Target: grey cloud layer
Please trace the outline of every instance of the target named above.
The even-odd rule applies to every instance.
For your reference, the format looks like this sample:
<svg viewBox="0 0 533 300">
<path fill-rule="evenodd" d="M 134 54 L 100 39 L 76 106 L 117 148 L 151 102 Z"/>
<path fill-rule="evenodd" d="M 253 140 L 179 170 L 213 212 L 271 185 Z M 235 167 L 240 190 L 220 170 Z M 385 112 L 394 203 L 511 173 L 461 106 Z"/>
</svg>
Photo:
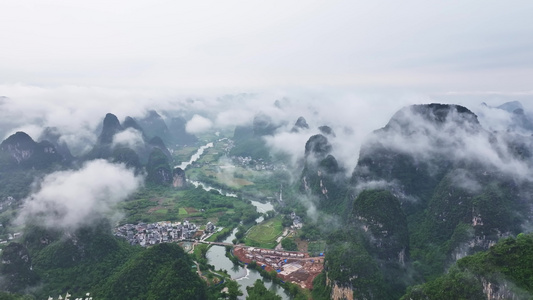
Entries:
<svg viewBox="0 0 533 300">
<path fill-rule="evenodd" d="M 16 222 L 21 223 L 36 223 L 47 227 L 74 230 L 82 226 L 89 225 L 100 217 L 119 217 L 115 206 L 118 202 L 122 201 L 142 185 L 142 178 L 135 176 L 131 170 L 126 169 L 124 165 L 112 164 L 103 160 L 95 160 L 87 163 L 79 170 L 60 171 L 48 175 L 39 183 L 40 187 L 25 200 L 24 206 Z"/>
<path fill-rule="evenodd" d="M 513 90 L 530 88 L 529 79 L 532 73 L 531 40 L 533 28 L 529 15 L 533 5 L 530 1 L 434 1 L 410 0 L 399 2 L 369 1 L 307 1 L 305 5 L 290 1 L 276 1 L 265 3 L 238 1 L 169 2 L 165 1 L 129 1 L 127 5 L 97 1 L 71 3 L 59 0 L 43 2 L 30 0 L 5 3 L 0 12 L 0 27 L 10 29 L 0 31 L 0 40 L 7 41 L 2 48 L 3 59 L 0 63 L 0 81 L 52 86 L 64 84 L 132 88 L 140 86 L 151 88 L 176 88 L 200 90 L 219 88 L 232 91 L 258 87 L 337 85 L 348 86 L 428 86 L 439 90 L 458 89 L 490 89 Z"/>
</svg>

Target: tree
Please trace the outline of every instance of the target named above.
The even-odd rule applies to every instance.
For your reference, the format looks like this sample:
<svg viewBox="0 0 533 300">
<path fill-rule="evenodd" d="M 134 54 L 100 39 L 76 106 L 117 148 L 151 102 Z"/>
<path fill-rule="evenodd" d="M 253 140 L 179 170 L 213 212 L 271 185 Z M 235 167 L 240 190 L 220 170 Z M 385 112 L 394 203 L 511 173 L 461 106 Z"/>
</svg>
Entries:
<svg viewBox="0 0 533 300">
<path fill-rule="evenodd" d="M 228 297 L 230 300 L 234 300 L 238 299 L 238 296 L 242 296 L 243 294 L 239 289 L 240 286 L 236 281 L 230 280 L 227 281 L 228 293 Z"/>
<path fill-rule="evenodd" d="M 296 242 L 292 239 L 290 238 L 286 238 L 281 241 L 281 242 L 283 249 L 287 250 L 288 251 L 297 251 L 298 249 Z"/>
<path fill-rule="evenodd" d="M 248 293 L 247 300 L 281 300 L 282 298 L 266 288 L 263 283 L 260 279 L 257 279 L 253 286 L 251 287 L 247 287 L 246 289 Z"/>
</svg>

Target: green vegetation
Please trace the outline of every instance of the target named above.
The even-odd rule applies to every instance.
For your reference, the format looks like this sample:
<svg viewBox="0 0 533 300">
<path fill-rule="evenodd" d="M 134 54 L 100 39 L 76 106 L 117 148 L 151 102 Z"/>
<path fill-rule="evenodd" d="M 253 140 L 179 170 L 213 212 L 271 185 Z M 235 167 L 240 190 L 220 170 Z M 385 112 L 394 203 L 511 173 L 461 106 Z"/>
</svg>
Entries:
<svg viewBox="0 0 533 300">
<path fill-rule="evenodd" d="M 170 167 L 170 163 L 168 158 L 159 148 L 155 148 L 150 154 L 148 162 L 146 166 L 147 175 L 146 180 L 148 184 L 161 185 L 169 185 L 172 181 L 173 172 Z"/>
<path fill-rule="evenodd" d="M 237 282 L 229 279 L 226 286 L 228 287 L 228 294 L 227 292 L 228 299 L 233 300 L 237 300 L 238 298 L 238 296 L 242 296 L 244 294 L 239 290 L 239 286 L 240 286 Z"/>
<path fill-rule="evenodd" d="M 382 190 L 364 190 L 355 200 L 353 206 L 353 217 L 355 222 L 367 227 L 371 236 L 368 240 L 369 247 L 369 251 L 376 254 L 378 258 L 390 261 L 396 260 L 401 252 L 407 252 L 409 248 L 409 237 L 406 217 L 401 208 L 399 200 L 388 191 Z"/>
<path fill-rule="evenodd" d="M 235 129 L 233 139 L 235 143 L 234 147 L 231 150 L 230 155 L 233 156 L 251 157 L 255 159 L 262 159 L 267 160 L 270 158 L 270 154 L 265 142 L 263 138 L 260 136 L 263 132 L 255 134 L 254 132 L 254 128 L 250 127 L 242 126 L 237 126 Z"/>
<path fill-rule="evenodd" d="M 220 242 L 222 241 L 230 235 L 234 228 L 226 227 L 222 229 L 222 230 L 215 233 L 208 238 L 207 241 L 214 242 Z"/>
<path fill-rule="evenodd" d="M 25 277 L 27 282 L 34 276 L 39 278 L 38 284 L 43 287 L 34 294 L 39 299 L 44 299 L 49 295 L 59 295 L 67 292 L 84 294 L 88 291 L 95 291 L 96 287 L 102 286 L 118 267 L 125 263 L 130 258 L 143 249 L 129 246 L 125 241 L 114 238 L 111 234 L 111 227 L 105 220 L 95 221 L 95 226 L 91 228 L 82 228 L 68 234 L 47 230 L 37 227 L 28 227 L 23 238 L 24 248 L 14 253 L 32 265 L 31 273 L 25 273 L 30 268 L 19 268 L 15 270 L 1 269 L 2 275 L 13 274 L 8 277 L 14 280 L 5 282 L 6 287 L 14 287 L 16 283 L 21 281 L 17 279 Z M 14 292 L 22 292 L 33 283 L 10 290 Z M 7 252 L 2 252 L 2 259 L 12 260 Z M 26 251 L 27 257 L 22 256 L 20 251 Z"/>
<path fill-rule="evenodd" d="M 2 253 L 2 260 L 12 262 L 1 266 L 0 273 L 5 280 L 2 281 L 2 289 L 15 293 L 26 292 L 28 287 L 40 286 L 24 298 L 6 294 L 6 299 L 30 299 L 34 296 L 38 299 L 45 299 L 50 295 L 64 295 L 68 292 L 73 295 L 83 295 L 88 292 L 97 299 L 217 299 L 223 286 L 215 286 L 208 288 L 205 282 L 197 275 L 194 261 L 176 244 L 160 244 L 147 249 L 128 245 L 124 240 L 113 237 L 108 223 L 102 220 L 93 227 L 82 228 L 70 233 L 46 230 L 39 227 L 29 227 L 24 238 L 24 244 L 11 243 Z M 205 256 L 207 245 L 201 245 L 196 248 L 193 256 L 203 270 L 208 270 Z M 207 281 L 214 282 L 215 275 L 208 272 Z"/>
<path fill-rule="evenodd" d="M 252 287 L 247 287 L 246 289 L 248 293 L 247 300 L 281 300 L 282 298 L 274 293 L 274 292 L 268 290 L 264 285 L 262 281 L 258 279 L 254 284 Z"/>
<path fill-rule="evenodd" d="M 276 240 L 282 233 L 283 229 L 280 217 L 276 217 L 259 224 L 251 228 L 247 235 L 245 240 L 247 245 L 260 247 L 265 248 L 272 248 L 276 246 Z"/>
<path fill-rule="evenodd" d="M 313 241 L 308 243 L 308 253 L 313 256 L 317 256 L 321 253 L 324 253 L 326 249 L 327 244 L 326 241 L 322 241 Z"/>
<path fill-rule="evenodd" d="M 210 221 L 217 225 L 215 226 L 235 228 L 241 220 L 247 224 L 251 223 L 259 216 L 255 207 L 248 202 L 234 197 L 227 197 L 213 190 L 208 192 L 199 187 L 198 188 L 190 187 L 183 190 L 175 190 L 168 187 L 148 186 L 139 191 L 126 201 L 119 205 L 125 212 L 125 217 L 121 223 L 154 222 L 163 220 L 176 221 L 188 220 L 195 223 L 204 224 Z"/>
<path fill-rule="evenodd" d="M 287 250 L 288 251 L 298 251 L 298 247 L 296 243 L 293 238 L 284 238 L 281 242 L 283 249 Z"/>
<path fill-rule="evenodd" d="M 313 282 L 312 298 L 315 300 L 327 300 L 331 299 L 331 296 L 332 290 L 330 285 L 327 285 L 326 278 L 326 274 L 323 272 L 316 277 Z"/>
<path fill-rule="evenodd" d="M 34 296 L 28 295 L 12 294 L 7 292 L 1 291 L 0 292 L 0 299 L 3 300 L 33 300 L 36 298 L 32 297 Z"/>
<path fill-rule="evenodd" d="M 516 238 L 508 238 L 500 241 L 488 250 L 480 252 L 462 259 L 445 274 L 426 284 L 410 287 L 402 299 L 483 299 L 487 297 L 483 294 L 484 284 L 491 283 L 493 294 L 498 297 L 508 299 L 530 299 L 533 292 L 533 234 L 521 234 Z"/>
<path fill-rule="evenodd" d="M 374 299 L 388 299 L 392 298 L 390 294 L 390 287 L 386 284 L 382 273 L 378 265 L 368 251 L 363 247 L 364 243 L 359 236 L 359 242 L 350 237 L 351 242 L 337 242 L 347 239 L 345 238 L 339 240 L 340 236 L 332 236 L 328 243 L 328 251 L 326 256 L 325 265 L 328 271 L 328 276 L 330 280 L 340 283 L 343 286 L 352 286 L 354 291 L 354 295 L 357 299 L 361 298 Z M 321 287 L 318 289 L 326 289 L 326 287 Z"/>
<path fill-rule="evenodd" d="M 188 257 L 178 245 L 174 244 L 159 244 L 140 253 L 140 255 L 131 259 L 118 269 L 105 283 L 101 289 L 95 296 L 101 295 L 101 299 L 206 299 L 206 284 L 197 276 L 192 268 L 193 264 L 192 260 Z"/>
</svg>

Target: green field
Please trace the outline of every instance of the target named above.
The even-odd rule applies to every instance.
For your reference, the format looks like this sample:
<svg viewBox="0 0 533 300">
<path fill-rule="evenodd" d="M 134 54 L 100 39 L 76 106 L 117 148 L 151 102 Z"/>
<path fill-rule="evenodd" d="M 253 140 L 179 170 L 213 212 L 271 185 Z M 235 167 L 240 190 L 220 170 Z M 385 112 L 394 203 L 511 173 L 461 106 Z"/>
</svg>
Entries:
<svg viewBox="0 0 533 300">
<path fill-rule="evenodd" d="M 274 248 L 276 245 L 276 239 L 282 234 L 283 230 L 282 221 L 280 217 L 276 217 L 266 221 L 251 228 L 248 232 L 246 236 L 245 241 L 247 245 L 260 247 L 265 248 Z"/>
<path fill-rule="evenodd" d="M 217 226 L 233 228 L 237 226 L 242 221 L 247 224 L 251 223 L 259 216 L 254 206 L 249 203 L 233 197 L 227 197 L 218 193 L 205 191 L 203 189 L 190 186 L 186 189 L 176 190 L 171 187 L 149 187 L 141 189 L 133 195 L 126 201 L 120 203 L 119 206 L 124 213 L 125 217 L 120 223 L 124 224 L 128 223 L 135 224 L 139 222 L 151 223 L 161 221 L 181 221 L 188 220 L 199 225 L 205 225 L 208 221 L 213 222 Z"/>
</svg>

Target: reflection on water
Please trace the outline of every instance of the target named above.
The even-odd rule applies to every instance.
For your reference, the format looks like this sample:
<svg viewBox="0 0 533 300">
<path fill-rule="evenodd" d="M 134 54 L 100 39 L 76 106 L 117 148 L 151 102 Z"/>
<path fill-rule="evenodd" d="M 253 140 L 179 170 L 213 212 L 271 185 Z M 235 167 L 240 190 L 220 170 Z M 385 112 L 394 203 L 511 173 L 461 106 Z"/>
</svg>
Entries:
<svg viewBox="0 0 533 300">
<path fill-rule="evenodd" d="M 220 189 L 212 187 L 201 182 L 187 179 L 187 182 L 192 184 L 192 185 L 196 187 L 200 186 L 206 191 L 215 190 L 219 192 L 219 193 L 228 197 L 237 197 L 237 195 L 233 193 L 226 193 L 224 192 Z"/>
<path fill-rule="evenodd" d="M 239 297 L 239 299 L 245 299 L 247 295 L 246 287 L 254 284 L 257 279 L 262 280 L 267 288 L 273 291 L 283 299 L 287 300 L 291 297 L 279 285 L 272 282 L 271 280 L 262 278 L 258 271 L 251 269 L 245 268 L 233 263 L 230 259 L 225 256 L 225 247 L 221 246 L 211 246 L 206 255 L 210 265 L 214 265 L 216 270 L 226 270 L 232 279 L 236 280 L 241 286 L 240 289 L 244 295 Z M 184 162 L 177 166 L 184 170 L 195 161 L 198 160 L 207 148 L 213 147 L 213 143 L 209 143 L 197 149 L 199 150 L 191 157 L 190 162 Z M 211 187 L 203 183 L 197 181 L 187 180 L 197 188 L 200 184 L 204 190 L 208 191 L 213 189 L 218 191 L 222 194 L 229 197 L 237 197 L 237 195 L 233 193 L 225 193 L 219 189 Z M 256 201 L 251 201 L 251 204 L 254 205 L 259 213 L 266 213 L 266 212 L 274 209 L 272 203 L 263 203 Z M 237 227 L 232 232 L 230 236 L 226 238 L 223 242 L 230 243 L 236 238 Z M 262 216 L 255 220 L 258 224 L 264 220 Z"/>
<path fill-rule="evenodd" d="M 248 286 L 252 286 L 255 282 L 258 279 L 262 280 L 267 288 L 273 291 L 285 300 L 290 299 L 290 297 L 286 291 L 277 284 L 273 283 L 271 280 L 263 279 L 260 274 L 256 270 L 245 268 L 235 264 L 225 256 L 225 247 L 221 246 L 211 246 L 206 255 L 210 265 L 214 265 L 216 270 L 221 269 L 227 271 L 229 275 L 241 285 L 240 290 L 245 294 L 238 299 L 245 299 L 247 295 L 246 288 Z"/>
</svg>

